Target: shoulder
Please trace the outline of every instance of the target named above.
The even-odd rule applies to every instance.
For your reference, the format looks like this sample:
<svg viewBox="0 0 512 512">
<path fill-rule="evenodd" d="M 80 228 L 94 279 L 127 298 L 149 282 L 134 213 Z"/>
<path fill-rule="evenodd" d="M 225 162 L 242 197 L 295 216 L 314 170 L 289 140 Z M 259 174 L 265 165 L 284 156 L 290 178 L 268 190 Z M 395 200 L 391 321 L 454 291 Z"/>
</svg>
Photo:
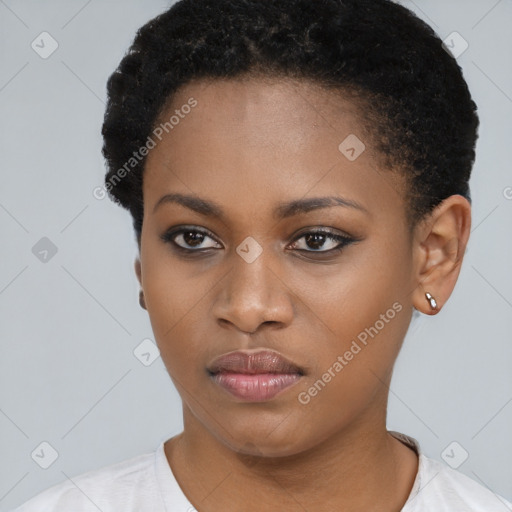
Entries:
<svg viewBox="0 0 512 512">
<path fill-rule="evenodd" d="M 418 471 L 409 496 L 401 512 L 500 512 L 512 512 L 512 503 L 466 475 L 437 460 L 427 457 L 423 452 L 418 441 L 412 437 L 396 431 L 390 431 L 389 433 L 418 453 L 419 460 Z"/>
<path fill-rule="evenodd" d="M 124 510 L 141 510 L 155 501 L 157 494 L 155 487 L 154 469 L 155 453 L 150 452 L 69 478 L 62 482 L 39 493 L 11 512 L 98 512 L 98 510 L 105 512 Z"/>
<path fill-rule="evenodd" d="M 436 460 L 421 454 L 419 464 L 419 477 L 402 512 L 424 512 L 433 510 L 447 512 L 463 511 L 470 512 L 512 512 L 512 503 L 466 475 Z"/>
</svg>

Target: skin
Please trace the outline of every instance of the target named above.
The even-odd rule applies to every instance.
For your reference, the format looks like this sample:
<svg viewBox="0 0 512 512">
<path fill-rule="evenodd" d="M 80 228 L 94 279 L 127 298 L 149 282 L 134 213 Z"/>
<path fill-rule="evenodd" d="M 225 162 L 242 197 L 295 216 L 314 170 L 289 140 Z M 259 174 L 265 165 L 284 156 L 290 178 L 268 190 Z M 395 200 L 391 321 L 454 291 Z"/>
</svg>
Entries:
<svg viewBox="0 0 512 512">
<path fill-rule="evenodd" d="M 184 431 L 165 443 L 166 457 L 184 493 L 198 511 L 325 511 L 336 510 L 392 512 L 400 510 L 407 499 L 417 473 L 418 459 L 414 451 L 391 436 L 386 429 L 386 406 L 393 367 L 409 325 L 414 307 L 423 313 L 434 314 L 424 294 L 429 291 L 442 309 L 456 283 L 469 235 L 471 219 L 470 203 L 460 195 L 450 196 L 412 231 L 408 231 L 403 177 L 381 166 L 370 139 L 361 130 L 355 103 L 311 83 L 281 79 L 275 82 L 253 78 L 249 80 L 192 81 L 178 91 L 162 120 L 193 97 L 199 104 L 148 153 L 143 183 L 144 223 L 135 268 L 160 354 L 183 403 Z M 236 349 L 273 348 L 307 371 L 298 383 L 267 402 L 243 403 L 213 383 L 204 369 L 213 358 Z M 350 347 L 357 335 L 372 325 L 398 301 L 402 308 L 307 405 L 299 402 L 298 394 L 309 389 Z M 366 211 L 344 206 L 327 207 L 277 220 L 271 212 L 283 201 L 336 195 L 359 203 Z M 222 219 L 200 214 L 177 203 L 165 203 L 154 209 L 161 196 L 171 193 L 192 194 L 215 202 L 225 211 Z M 194 244 L 194 237 L 177 236 L 175 243 L 194 250 L 210 248 L 201 255 L 183 256 L 160 236 L 177 225 L 212 232 Z M 337 253 L 321 253 L 340 244 L 328 238 L 308 244 L 304 235 L 314 229 L 326 228 L 358 239 Z M 367 148 L 354 162 L 346 158 L 337 147 L 350 134 L 357 134 Z M 235 251 L 249 235 L 259 243 L 263 252 L 250 264 Z"/>
</svg>

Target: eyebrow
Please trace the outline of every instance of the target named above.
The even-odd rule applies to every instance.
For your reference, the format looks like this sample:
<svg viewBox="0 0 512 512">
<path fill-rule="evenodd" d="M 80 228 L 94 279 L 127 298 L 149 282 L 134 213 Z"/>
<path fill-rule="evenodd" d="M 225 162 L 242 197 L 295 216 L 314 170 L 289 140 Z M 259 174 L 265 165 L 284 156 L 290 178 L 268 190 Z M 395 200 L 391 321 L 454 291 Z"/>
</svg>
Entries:
<svg viewBox="0 0 512 512">
<path fill-rule="evenodd" d="M 294 200 L 278 204 L 274 211 L 274 217 L 278 219 L 282 219 L 320 209 L 338 206 L 356 209 L 369 214 L 368 210 L 356 201 L 337 196 L 326 196 Z M 212 201 L 198 196 L 178 193 L 171 193 L 163 196 L 158 200 L 153 209 L 153 214 L 161 205 L 170 203 L 179 204 L 196 212 L 204 216 L 209 216 L 221 219 L 225 219 L 225 213 L 220 205 Z"/>
</svg>

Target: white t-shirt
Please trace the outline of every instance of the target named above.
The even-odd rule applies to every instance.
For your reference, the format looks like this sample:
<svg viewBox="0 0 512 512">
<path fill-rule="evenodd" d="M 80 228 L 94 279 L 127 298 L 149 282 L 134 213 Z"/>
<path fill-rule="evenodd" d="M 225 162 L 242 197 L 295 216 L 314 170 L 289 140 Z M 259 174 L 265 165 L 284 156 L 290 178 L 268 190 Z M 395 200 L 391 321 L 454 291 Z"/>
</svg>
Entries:
<svg viewBox="0 0 512 512">
<path fill-rule="evenodd" d="M 197 511 L 189 502 L 179 486 L 167 461 L 163 441 L 154 452 L 146 453 L 124 461 L 87 472 L 72 478 L 45 490 L 11 512 L 104 512 L 192 512 Z M 423 454 L 416 439 L 397 432 L 389 431 L 392 435 L 415 450 L 419 456 L 419 468 L 410 494 L 401 512 L 512 512 L 512 504 L 465 475 L 438 461 L 427 457 Z"/>
</svg>

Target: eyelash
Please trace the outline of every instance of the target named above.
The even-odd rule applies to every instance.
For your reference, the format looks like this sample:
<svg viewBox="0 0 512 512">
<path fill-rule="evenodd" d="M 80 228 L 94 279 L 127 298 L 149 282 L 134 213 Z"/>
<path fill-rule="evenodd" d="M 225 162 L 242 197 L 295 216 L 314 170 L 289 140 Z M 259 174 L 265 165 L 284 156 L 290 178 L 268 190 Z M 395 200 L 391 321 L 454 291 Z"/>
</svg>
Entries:
<svg viewBox="0 0 512 512">
<path fill-rule="evenodd" d="M 335 233 L 325 229 L 317 229 L 302 233 L 294 239 L 291 245 L 293 245 L 303 238 L 308 235 L 324 235 L 327 240 L 332 240 L 340 243 L 337 247 L 325 251 L 317 250 L 297 249 L 298 251 L 307 253 L 335 255 L 339 253 L 350 244 L 357 241 L 357 239 L 346 235 Z M 186 228 L 172 229 L 165 233 L 160 237 L 164 242 L 173 244 L 173 248 L 179 252 L 188 255 L 192 255 L 192 253 L 204 253 L 211 249 L 217 249 L 211 247 L 203 249 L 188 249 L 177 244 L 174 240 L 178 235 L 186 233 L 198 233 L 206 236 L 218 243 L 213 235 L 209 232 L 201 229 L 184 227 Z"/>
</svg>

